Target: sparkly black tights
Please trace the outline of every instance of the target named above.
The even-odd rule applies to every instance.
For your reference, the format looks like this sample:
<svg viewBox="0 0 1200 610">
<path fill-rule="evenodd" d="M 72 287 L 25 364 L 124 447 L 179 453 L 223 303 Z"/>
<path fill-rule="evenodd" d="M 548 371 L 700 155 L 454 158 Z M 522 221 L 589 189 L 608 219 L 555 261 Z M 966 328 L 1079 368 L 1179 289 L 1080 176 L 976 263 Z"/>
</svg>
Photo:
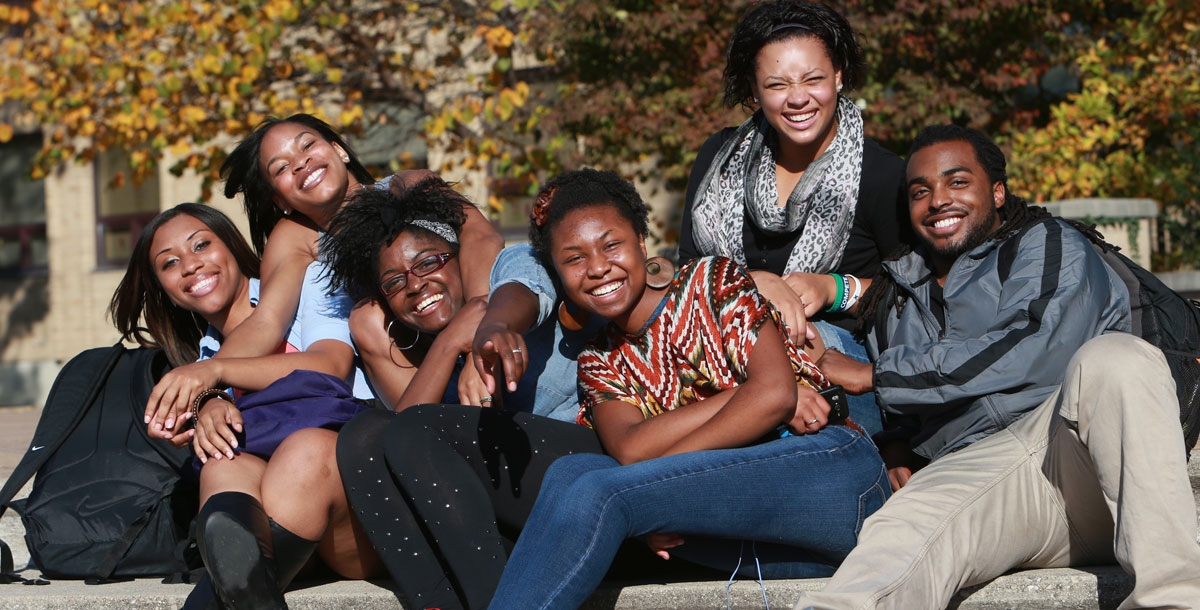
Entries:
<svg viewBox="0 0 1200 610">
<path fill-rule="evenodd" d="M 342 429 L 337 448 L 337 462 L 352 506 L 389 572 L 414 608 L 484 608 L 490 602 L 507 558 L 503 536 L 516 537 L 530 513 L 546 469 L 558 456 L 603 450 L 592 429 L 535 415 L 456 405 L 418 405 L 399 414 L 379 411 L 365 412 Z"/>
</svg>

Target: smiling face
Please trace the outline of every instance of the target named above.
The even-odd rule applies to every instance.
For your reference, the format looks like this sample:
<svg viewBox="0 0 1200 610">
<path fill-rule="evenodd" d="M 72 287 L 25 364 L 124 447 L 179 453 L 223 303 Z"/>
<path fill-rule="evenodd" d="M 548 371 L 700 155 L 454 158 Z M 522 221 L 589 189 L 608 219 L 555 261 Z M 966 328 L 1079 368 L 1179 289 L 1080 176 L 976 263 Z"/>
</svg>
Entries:
<svg viewBox="0 0 1200 610">
<path fill-rule="evenodd" d="M 235 258 L 226 245 L 200 219 L 180 213 L 157 229 L 151 242 L 150 261 L 156 277 L 172 303 L 186 310 L 198 313 L 207 320 L 219 326 L 232 306 L 246 289 L 248 279 L 243 276 Z"/>
<path fill-rule="evenodd" d="M 953 140 L 934 144 L 916 151 L 908 162 L 907 170 L 910 219 L 918 236 L 929 249 L 942 278 L 958 257 L 985 242 L 1002 224 L 997 211 L 1005 202 L 1005 188 L 1001 182 L 992 183 L 970 143 L 963 141 Z"/>
<path fill-rule="evenodd" d="M 346 166 L 347 155 L 338 145 L 325 140 L 314 130 L 298 123 L 283 122 L 271 127 L 263 138 L 259 151 L 259 169 L 275 191 L 275 203 L 281 210 L 298 212 L 324 227 L 342 205 L 346 196 L 358 183 Z"/>
<path fill-rule="evenodd" d="M 821 41 L 812 35 L 785 39 L 765 45 L 757 54 L 754 82 L 754 94 L 758 99 L 766 119 L 778 134 L 782 154 L 786 154 L 788 149 L 814 157 L 826 149 L 836 135 L 835 120 L 842 72 L 834 69 L 832 62 Z"/>
<path fill-rule="evenodd" d="M 567 298 L 584 310 L 608 319 L 630 332 L 639 328 L 660 300 L 646 290 L 646 254 L 644 240 L 634 229 L 632 223 L 612 205 L 600 204 L 572 210 L 551 228 L 549 252 Z"/>
<path fill-rule="evenodd" d="M 392 312 L 402 324 L 420 331 L 435 334 L 444 328 L 465 303 L 464 291 L 457 258 L 449 258 L 441 268 L 422 277 L 408 272 L 406 276 L 407 284 L 402 288 L 385 297 Z M 397 275 L 429 263 L 426 259 L 451 252 L 451 247 L 445 240 L 424 233 L 404 231 L 379 251 L 378 280 L 381 285 Z"/>
</svg>

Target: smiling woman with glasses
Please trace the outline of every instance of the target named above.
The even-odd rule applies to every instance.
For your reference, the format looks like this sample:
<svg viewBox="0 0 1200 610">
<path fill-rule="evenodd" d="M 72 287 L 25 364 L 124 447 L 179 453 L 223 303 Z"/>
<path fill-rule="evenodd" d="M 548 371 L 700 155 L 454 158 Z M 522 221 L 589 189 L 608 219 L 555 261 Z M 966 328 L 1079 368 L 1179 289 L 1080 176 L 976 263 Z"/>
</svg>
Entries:
<svg viewBox="0 0 1200 610">
<path fill-rule="evenodd" d="M 335 281 L 356 298 L 373 297 L 391 312 L 389 353 L 380 358 L 363 357 L 375 390 L 399 413 L 374 410 L 354 419 L 342 432 L 336 459 L 351 506 L 391 576 L 412 605 L 419 608 L 482 608 L 490 599 L 507 560 L 506 544 L 524 527 L 545 470 L 558 456 L 602 451 L 594 431 L 575 422 L 579 401 L 576 379 L 578 354 L 604 323 L 597 317 L 589 323 L 568 325 L 553 315 L 560 303 L 552 279 L 527 243 L 503 249 L 491 270 L 489 301 L 466 298 L 459 266 L 459 206 L 446 204 L 462 198 L 439 179 L 429 179 L 401 192 L 362 190 L 335 218 L 321 244 Z M 478 371 L 494 376 L 490 391 Z M 501 360 L 503 370 L 480 363 Z"/>
<path fill-rule="evenodd" d="M 422 278 L 443 268 L 450 259 L 454 258 L 455 254 L 450 252 L 431 255 L 418 261 L 409 269 L 389 276 L 383 279 L 380 284 L 380 289 L 384 296 L 391 297 L 408 285 L 408 277 L 410 273 L 415 278 Z"/>
</svg>

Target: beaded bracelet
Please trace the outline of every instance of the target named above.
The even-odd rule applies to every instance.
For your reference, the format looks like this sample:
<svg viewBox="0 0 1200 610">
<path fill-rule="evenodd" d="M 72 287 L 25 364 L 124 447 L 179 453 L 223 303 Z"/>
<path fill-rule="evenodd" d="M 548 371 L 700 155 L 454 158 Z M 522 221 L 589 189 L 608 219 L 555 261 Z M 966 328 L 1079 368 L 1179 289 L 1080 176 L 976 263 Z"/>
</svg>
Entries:
<svg viewBox="0 0 1200 610">
<path fill-rule="evenodd" d="M 840 306 L 845 294 L 846 285 L 844 277 L 839 274 L 831 273 L 830 276 L 834 278 L 837 291 L 835 298 L 826 310 L 827 313 L 834 313 L 840 311 Z"/>
<path fill-rule="evenodd" d="M 215 396 L 219 396 L 226 400 L 230 400 L 224 389 L 217 388 L 209 388 L 199 393 L 193 401 L 191 407 L 192 422 L 195 422 L 198 415 L 198 411 L 201 405 L 208 399 Z"/>
</svg>

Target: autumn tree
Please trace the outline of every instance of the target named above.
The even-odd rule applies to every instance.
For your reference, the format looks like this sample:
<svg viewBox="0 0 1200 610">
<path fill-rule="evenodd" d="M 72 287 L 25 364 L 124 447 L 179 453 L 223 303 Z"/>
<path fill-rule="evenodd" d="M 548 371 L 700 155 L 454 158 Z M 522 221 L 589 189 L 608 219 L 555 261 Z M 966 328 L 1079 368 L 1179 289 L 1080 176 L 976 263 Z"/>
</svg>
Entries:
<svg viewBox="0 0 1200 610">
<path fill-rule="evenodd" d="M 1164 206 L 1160 219 L 1166 239 L 1155 256 L 1155 267 L 1165 269 L 1200 266 L 1200 239 L 1195 228 L 1200 218 L 1200 153 L 1196 150 L 1200 140 L 1200 6 L 1186 0 L 1159 0 L 1149 3 L 1144 12 L 1123 17 L 1105 34 L 1094 39 L 1074 61 L 1073 67 L 1082 82 L 1080 90 L 1052 109 L 1050 119 L 1043 127 L 1013 132 L 1009 141 L 1015 165 L 1023 169 L 1014 185 L 1043 201 L 1074 197 L 1150 197 Z"/>
<path fill-rule="evenodd" d="M 12 24 L 0 63 L 0 100 L 24 109 L 27 121 L 51 127 L 34 172 L 42 174 L 65 159 L 89 160 L 99 148 L 127 149 L 135 177 L 148 171 L 167 150 L 178 173 L 190 167 L 212 181 L 223 155 L 224 138 L 238 138 L 265 115 L 311 110 L 351 133 L 392 116 L 378 112 L 381 104 L 400 105 L 423 117 L 421 134 L 439 154 L 439 168 L 457 174 L 471 169 L 505 182 L 500 192 L 530 194 L 547 174 L 587 163 L 680 187 L 703 140 L 721 126 L 740 123 L 747 113 L 720 105 L 725 46 L 736 23 L 752 3 L 747 0 L 372 0 L 336 3 L 313 0 L 35 0 L 16 6 L 0 4 L 0 21 Z M 1177 228 L 1195 213 L 1197 78 L 1197 5 L 1187 0 L 843 0 L 834 3 L 861 33 L 870 71 L 865 86 L 852 94 L 864 110 L 867 133 L 901 155 L 918 128 L 931 123 L 965 123 L 1001 138 L 1021 169 L 1016 186 L 1043 199 L 1088 195 L 1151 196 L 1168 205 L 1164 223 Z M 1172 265 L 1200 258 L 1176 253 L 1161 260 Z M 1179 234 L 1171 242 L 1200 253 Z M 0 124 L 0 141 L 12 131 Z"/>
<path fill-rule="evenodd" d="M 471 108 L 486 116 L 489 109 L 524 103 L 524 87 L 511 87 L 503 76 L 511 67 L 515 30 L 537 0 L 487 3 L 462 0 L 365 0 L 338 4 L 316 0 L 35 0 L 23 6 L 0 3 L 0 20 L 10 25 L 0 64 L 0 103 L 17 104 L 21 121 L 50 127 L 49 136 L 33 167 L 34 177 L 44 176 L 55 164 L 69 160 L 90 161 L 99 149 L 120 148 L 127 151 L 134 180 L 146 176 L 167 149 L 179 160 L 172 169 L 178 174 L 189 168 L 205 176 L 205 199 L 225 154 L 220 137 L 240 138 L 265 116 L 309 111 L 352 133 L 370 121 L 389 120 L 370 111 L 375 101 L 412 109 L 429 118 L 451 105 Z M 432 125 L 430 136 L 455 135 L 475 151 L 478 131 L 444 121 Z M 0 125 L 0 142 L 11 137 L 12 125 Z"/>
</svg>

